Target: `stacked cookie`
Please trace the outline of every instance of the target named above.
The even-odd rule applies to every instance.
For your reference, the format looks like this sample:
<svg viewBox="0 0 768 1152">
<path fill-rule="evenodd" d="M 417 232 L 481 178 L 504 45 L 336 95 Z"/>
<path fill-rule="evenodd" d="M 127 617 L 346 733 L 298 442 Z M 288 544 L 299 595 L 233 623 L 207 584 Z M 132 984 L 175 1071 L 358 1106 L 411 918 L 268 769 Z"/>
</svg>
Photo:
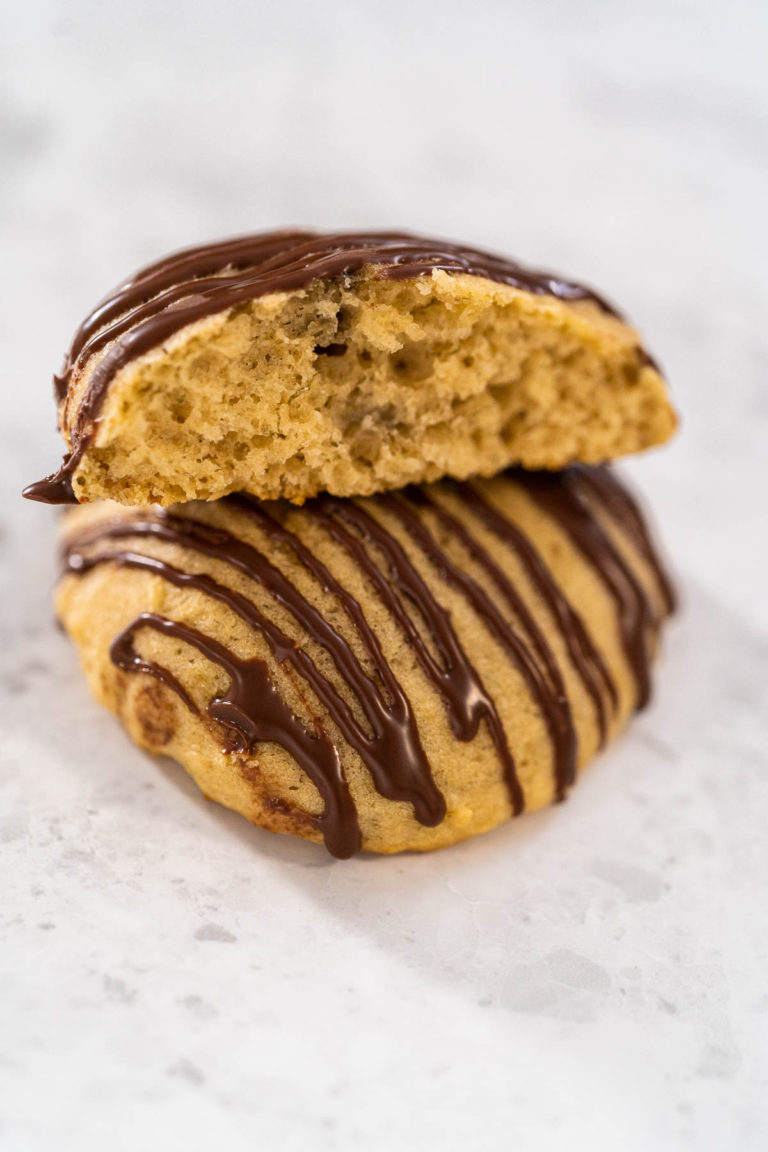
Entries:
<svg viewBox="0 0 768 1152">
<path fill-rule="evenodd" d="M 586 762 L 648 698 L 650 662 L 673 596 L 636 503 L 605 462 L 667 440 L 676 426 L 662 377 L 633 331 L 605 300 L 583 286 L 480 251 L 406 235 L 281 232 L 192 248 L 146 268 L 110 293 L 78 329 L 57 386 L 60 426 L 70 451 L 59 473 L 26 489 L 29 498 L 67 504 L 57 613 L 77 645 L 93 695 L 117 714 L 140 746 L 179 759 L 207 794 L 264 827 L 324 842 L 336 856 L 441 847 L 563 797 Z"/>
</svg>

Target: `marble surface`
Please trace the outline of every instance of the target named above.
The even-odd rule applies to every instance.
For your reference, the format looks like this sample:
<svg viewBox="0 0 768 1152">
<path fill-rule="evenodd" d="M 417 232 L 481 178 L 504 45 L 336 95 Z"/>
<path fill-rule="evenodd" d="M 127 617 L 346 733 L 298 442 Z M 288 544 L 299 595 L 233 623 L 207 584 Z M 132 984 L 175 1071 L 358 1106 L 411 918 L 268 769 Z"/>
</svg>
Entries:
<svg viewBox="0 0 768 1152">
<path fill-rule="evenodd" d="M 0 817 L 3 887 L 0 951 L 0 1145 L 15 1152 L 163 1149 L 487 1149 L 758 1150 L 767 1146 L 768 768 L 765 470 L 768 431 L 765 243 L 768 11 L 764 3 L 623 2 L 331 3 L 110 4 L 27 0 L 13 10 L 0 43 L 0 276 L 2 283 Z M 144 756 L 88 698 L 71 648 L 51 623 L 53 513 L 19 501 L 18 490 L 59 458 L 48 381 L 75 322 L 114 279 L 172 246 L 280 223 L 409 226 L 492 245 L 595 281 L 627 306 L 669 372 L 685 423 L 677 443 L 626 467 L 645 493 L 676 566 L 685 606 L 668 635 L 654 705 L 590 771 L 567 804 L 436 856 L 332 862 L 312 846 L 272 836 L 203 801 L 178 769 Z"/>
</svg>

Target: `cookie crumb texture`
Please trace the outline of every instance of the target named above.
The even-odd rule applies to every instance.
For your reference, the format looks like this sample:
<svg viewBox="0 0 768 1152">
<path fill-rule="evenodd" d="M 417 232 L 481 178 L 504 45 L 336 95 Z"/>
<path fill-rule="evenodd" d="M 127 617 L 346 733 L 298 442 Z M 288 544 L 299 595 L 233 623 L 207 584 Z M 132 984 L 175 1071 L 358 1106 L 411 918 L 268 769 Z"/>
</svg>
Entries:
<svg viewBox="0 0 768 1152">
<path fill-rule="evenodd" d="M 449 482 L 365 499 L 262 503 L 244 495 L 164 509 L 96 503 L 69 510 L 64 517 L 64 571 L 57 594 L 57 612 L 78 650 L 95 698 L 119 716 L 138 745 L 182 762 L 206 796 L 233 808 L 259 826 L 325 843 L 334 854 L 438 849 L 564 797 L 587 762 L 648 698 L 650 665 L 672 597 L 637 507 L 609 470 L 580 468 L 558 475 L 517 473 L 466 484 Z"/>
<path fill-rule="evenodd" d="M 639 347 L 635 331 L 590 300 L 565 301 L 523 291 L 481 277 L 440 271 L 406 280 L 383 280 L 372 267 L 352 276 L 316 281 L 301 290 L 269 294 L 192 324 L 120 370 L 110 385 L 94 432 L 73 476 L 73 491 L 80 502 L 106 498 L 127 504 L 212 500 L 242 489 L 263 499 L 282 498 L 298 503 L 322 491 L 344 496 L 369 494 L 442 477 L 489 476 L 510 465 L 557 470 L 573 462 L 600 462 L 661 443 L 674 432 L 675 420 L 662 378 Z M 62 428 L 68 440 L 100 354 L 93 356 L 71 387 L 61 409 Z"/>
</svg>

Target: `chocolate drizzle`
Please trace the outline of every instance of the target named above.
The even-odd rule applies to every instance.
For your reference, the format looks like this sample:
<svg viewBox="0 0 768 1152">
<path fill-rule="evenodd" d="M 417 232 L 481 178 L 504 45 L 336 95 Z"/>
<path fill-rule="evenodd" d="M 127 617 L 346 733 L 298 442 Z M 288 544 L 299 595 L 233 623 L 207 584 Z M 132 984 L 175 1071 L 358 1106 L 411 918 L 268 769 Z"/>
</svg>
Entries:
<svg viewBox="0 0 768 1152">
<path fill-rule="evenodd" d="M 192 587 L 225 604 L 265 638 L 276 661 L 289 661 L 315 692 L 350 745 L 355 748 L 370 771 L 381 794 L 391 799 L 411 801 L 418 821 L 429 827 L 440 823 L 445 813 L 444 801 L 432 781 L 408 699 L 400 689 L 381 652 L 378 640 L 368 625 L 358 602 L 346 591 L 342 600 L 373 660 L 391 701 L 388 705 L 364 671 L 347 642 L 261 552 L 224 531 L 190 519 L 165 513 L 154 518 L 113 525 L 77 539 L 77 550 L 100 539 L 155 537 L 224 561 L 264 587 L 329 652 L 342 678 L 352 689 L 374 734 L 371 738 L 357 722 L 349 706 L 317 668 L 310 656 L 242 595 L 202 574 L 184 573 L 162 561 L 130 551 L 83 556 L 79 551 L 68 551 L 67 564 L 69 571 L 83 571 L 108 559 L 127 567 L 143 567 L 180 587 Z M 261 698 L 258 690 L 249 697 L 245 690 L 246 678 L 239 679 L 236 695 L 227 701 L 226 717 L 219 706 L 210 716 L 238 729 L 251 745 L 254 739 L 253 708 Z M 313 572 L 330 592 L 340 587 L 320 561 L 311 556 Z M 326 838 L 333 853 L 347 856 L 348 840 L 331 832 Z M 315 779 L 312 757 L 298 760 L 322 792 L 319 781 L 328 781 L 327 765 Z M 330 778 L 335 784 L 336 808 L 342 808 L 346 784 L 338 772 Z M 286 541 L 292 534 L 272 520 L 272 531 Z M 247 507 L 252 514 L 271 520 L 264 508 Z M 306 558 L 312 555 L 292 536 L 293 551 L 302 550 Z M 232 498 L 243 506 L 244 497 Z M 294 727 L 302 728 L 296 717 Z"/>
<path fill-rule="evenodd" d="M 342 772 L 338 751 L 322 732 L 314 735 L 298 722 L 272 682 L 264 661 L 238 659 L 230 649 L 188 625 L 182 625 L 152 613 L 144 613 L 120 633 L 111 646 L 110 655 L 117 667 L 128 672 L 144 672 L 160 680 L 178 694 L 188 708 L 198 711 L 192 699 L 175 677 L 157 663 L 143 660 L 134 649 L 134 635 L 146 627 L 172 636 L 194 647 L 207 659 L 216 664 L 229 676 L 230 683 L 226 694 L 213 700 L 206 708 L 207 715 L 241 734 L 244 750 L 262 742 L 277 742 L 301 764 L 311 766 L 311 776 L 320 793 L 324 806 L 323 815 L 314 822 L 324 834 L 329 850 L 340 858 L 347 858 L 360 849 L 360 838 L 354 806 Z M 143 566 L 128 554 L 118 554 L 118 563 L 136 567 Z M 174 570 L 165 565 L 155 569 L 168 580 Z"/>
<path fill-rule="evenodd" d="M 480 584 L 454 563 L 438 545 L 418 516 L 411 511 L 403 498 L 396 494 L 376 498 L 392 509 L 444 579 L 462 593 L 522 674 L 545 717 L 554 751 L 556 794 L 560 800 L 576 777 L 577 739 L 561 674 L 549 645 L 517 590 L 490 555 L 461 523 L 423 490 L 414 488 L 408 490 L 409 500 L 420 507 L 430 509 L 442 528 L 451 534 L 492 580 L 516 619 L 523 626 L 525 637 L 520 637 Z M 503 731 L 491 701 L 496 726 L 489 723 L 492 734 Z M 497 745 L 509 782 L 509 769 L 501 748 Z"/>
<path fill-rule="evenodd" d="M 594 515 L 581 487 L 583 469 L 572 468 L 560 474 L 530 473 L 526 490 L 545 512 L 558 521 L 574 545 L 597 571 L 616 603 L 621 641 L 637 687 L 637 707 L 644 708 L 650 700 L 650 662 L 648 648 L 650 631 L 657 623 L 651 603 L 645 591 L 620 553 Z"/>
<path fill-rule="evenodd" d="M 578 467 L 579 481 L 595 499 L 602 502 L 605 509 L 630 537 L 652 571 L 660 587 L 667 612 L 674 612 L 677 605 L 675 591 L 654 548 L 644 521 L 634 501 L 609 468 L 590 468 Z"/>
<path fill-rule="evenodd" d="M 277 555 L 289 552 L 324 594 L 333 598 L 344 616 L 344 635 L 259 548 L 239 535 L 184 514 L 161 510 L 109 521 L 77 536 L 67 546 L 64 570 L 80 576 L 105 563 L 147 571 L 182 589 L 191 588 L 221 603 L 252 630 L 256 644 L 278 664 L 273 673 L 261 654 L 244 657 L 189 625 L 147 612 L 129 624 L 111 645 L 112 661 L 125 672 L 146 674 L 161 680 L 188 708 L 229 731 L 240 753 L 273 742 L 286 750 L 318 788 L 324 811 L 314 821 L 332 853 L 345 858 L 360 848 L 361 837 L 354 800 L 342 766 L 343 741 L 358 753 L 380 795 L 411 804 L 418 822 L 436 827 L 445 816 L 445 802 L 435 783 L 410 701 L 358 599 L 344 587 L 307 543 L 281 521 L 280 508 L 240 494 L 223 501 L 275 546 Z M 430 572 L 461 598 L 523 678 L 550 734 L 554 795 L 561 799 L 575 778 L 578 747 L 570 706 L 558 661 L 521 591 L 472 528 L 477 523 L 515 552 L 535 593 L 547 608 L 592 702 L 602 736 L 618 702 L 616 688 L 576 609 L 570 605 L 534 545 L 489 496 L 500 481 L 487 486 L 451 483 L 353 501 L 320 496 L 293 514 L 319 527 L 353 562 L 443 702 L 456 739 L 470 743 L 485 725 L 507 785 L 513 814 L 523 810 L 524 798 L 500 712 L 460 639 L 458 626 L 434 592 Z M 648 637 L 661 618 L 587 504 L 590 494 L 599 490 L 605 509 L 656 570 L 657 561 L 638 510 L 625 490 L 604 470 L 575 469 L 557 476 L 512 476 L 567 533 L 600 576 L 616 602 L 621 639 L 637 681 L 638 707 L 648 698 Z M 146 628 L 187 643 L 220 668 L 228 681 L 227 689 L 201 706 L 171 671 L 138 654 L 135 638 Z M 161 541 L 223 563 L 253 582 L 286 611 L 312 646 L 293 638 L 248 596 L 205 573 L 191 572 L 141 550 L 142 539 Z M 282 674 L 294 685 L 304 682 L 310 695 L 298 691 L 303 715 L 295 714 L 279 687 Z M 349 696 L 343 695 L 313 659 L 312 644 L 328 655 Z M 661 594 L 669 587 L 659 567 Z M 126 540 L 125 549 L 107 544 Z"/>
<path fill-rule="evenodd" d="M 439 603 L 397 539 L 377 520 L 360 506 L 325 496 L 314 503 L 321 508 L 334 537 L 345 544 L 375 586 L 384 604 L 401 626 L 424 672 L 446 701 L 451 728 L 458 739 L 470 742 L 477 734 L 481 721 L 486 719 L 493 743 L 501 759 L 514 814 L 522 812 L 523 798 L 513 761 L 494 702 L 486 690 L 478 673 L 469 660 L 451 622 L 450 615 Z M 359 543 L 355 546 L 352 537 L 340 526 L 339 521 L 351 525 L 366 544 L 375 546 L 383 555 L 389 571 L 389 578 L 385 577 L 372 561 L 366 547 Z M 405 607 L 403 597 L 416 609 L 437 649 L 439 660 L 435 659 Z"/>
<path fill-rule="evenodd" d="M 618 696 L 615 684 L 580 617 L 563 594 L 546 565 L 524 534 L 509 518 L 504 516 L 472 486 L 446 480 L 445 484 L 490 531 L 510 547 L 522 563 L 529 579 L 552 614 L 564 639 L 569 656 L 578 671 L 595 707 L 602 744 L 607 736 L 608 708 L 614 711 L 618 705 Z"/>
<path fill-rule="evenodd" d="M 60 374 L 54 377 L 55 394 L 60 405 L 95 355 L 101 354 L 79 402 L 70 433 L 70 452 L 57 473 L 24 489 L 25 497 L 47 503 L 75 503 L 71 479 L 93 435 L 103 403 L 113 377 L 128 363 L 143 355 L 189 324 L 266 294 L 299 289 L 318 279 L 347 277 L 372 264 L 381 278 L 399 280 L 430 274 L 434 270 L 480 276 L 539 295 L 550 295 L 565 301 L 588 299 L 615 315 L 615 308 L 589 288 L 543 271 L 533 270 L 507 258 L 447 242 L 398 233 L 313 233 L 305 231 L 283 231 L 239 238 L 184 250 L 152 264 L 122 283 L 97 306 L 76 332 Z"/>
</svg>

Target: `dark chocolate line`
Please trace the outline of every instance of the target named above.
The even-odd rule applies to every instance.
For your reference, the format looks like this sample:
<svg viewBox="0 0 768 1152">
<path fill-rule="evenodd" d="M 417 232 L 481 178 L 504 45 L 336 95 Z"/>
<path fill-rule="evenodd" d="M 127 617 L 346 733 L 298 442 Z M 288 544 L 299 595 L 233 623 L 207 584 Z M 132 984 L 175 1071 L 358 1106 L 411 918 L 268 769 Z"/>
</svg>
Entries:
<svg viewBox="0 0 768 1152">
<path fill-rule="evenodd" d="M 611 594 L 617 606 L 619 629 L 623 648 L 635 681 L 637 695 L 636 708 L 644 708 L 650 700 L 650 659 L 648 649 L 649 631 L 656 623 L 651 604 L 644 590 L 632 571 L 592 513 L 579 487 L 579 472 L 575 469 L 570 469 L 559 474 L 527 473 L 526 491 L 543 510 L 558 523 L 601 578 Z"/>
<path fill-rule="evenodd" d="M 70 545 L 65 556 L 66 570 L 80 576 L 103 563 L 147 571 L 181 588 L 192 587 L 221 602 L 262 634 L 278 662 L 289 660 L 326 704 L 348 740 L 354 746 L 358 732 L 345 703 L 315 667 L 309 656 L 260 613 L 250 601 L 205 574 L 186 573 L 157 558 L 130 551 L 100 552 L 84 556 L 78 549 L 99 540 L 95 532 L 90 538 L 78 540 Z M 270 731 L 280 731 L 269 711 L 271 697 L 265 695 L 259 660 L 238 660 L 234 653 L 189 626 L 174 625 L 191 637 L 190 641 L 233 677 L 228 694 L 211 702 L 205 711 L 210 717 L 233 729 L 242 737 L 247 748 L 260 738 L 262 718 L 270 722 Z M 359 850 L 361 836 L 336 749 L 326 740 L 327 750 L 318 741 L 309 746 L 312 755 L 296 758 L 299 764 L 316 785 L 327 806 L 319 824 L 330 853 L 345 858 Z M 137 658 L 128 660 L 123 649 L 114 650 L 114 644 L 110 656 L 125 671 L 146 671 L 177 691 L 186 705 L 197 710 L 186 691 L 171 673 L 155 664 L 149 665 Z M 304 725 L 286 709 L 276 717 L 285 722 L 284 739 L 275 739 L 292 754 L 303 746 Z M 120 633 L 123 637 L 131 632 L 151 612 L 140 617 Z M 101 538 L 120 538 L 120 530 L 113 528 L 103 533 Z M 336 818 L 344 813 L 343 824 Z M 205 639 L 209 647 L 200 647 Z M 255 668 L 255 677 L 248 675 Z"/>
<path fill-rule="evenodd" d="M 476 735 L 484 719 L 504 772 L 513 812 L 517 816 L 524 808 L 524 798 L 504 729 L 494 702 L 477 671 L 467 656 L 452 625 L 449 612 L 439 604 L 398 540 L 375 518 L 357 503 L 329 497 L 319 497 L 303 506 L 312 514 L 326 517 L 326 523 L 334 520 L 338 540 L 348 547 L 376 588 L 387 609 L 400 624 L 424 672 L 447 702 L 450 724 L 458 740 L 471 741 Z M 401 603 L 404 595 L 420 615 L 437 649 L 439 661 L 435 659 Z M 391 579 L 387 580 L 367 552 L 365 544 L 375 546 L 382 555 L 390 571 Z M 352 527 L 360 538 L 357 543 L 341 525 Z"/>
<path fill-rule="evenodd" d="M 563 638 L 570 657 L 595 707 L 601 743 L 605 741 L 607 734 L 607 719 L 606 695 L 613 712 L 618 706 L 618 693 L 614 682 L 599 652 L 593 643 L 579 613 L 570 605 L 539 553 L 520 529 L 504 515 L 472 485 L 445 482 L 453 495 L 501 541 L 516 553 L 533 585 L 551 612 Z"/>
<path fill-rule="evenodd" d="M 360 833 L 355 808 L 342 772 L 338 752 L 330 741 L 311 734 L 297 719 L 272 683 L 266 663 L 258 659 L 244 660 L 237 658 L 232 651 L 189 625 L 177 623 L 153 613 L 144 613 L 123 629 L 110 647 L 110 657 L 117 667 L 127 672 L 142 672 L 157 678 L 178 694 L 190 710 L 198 712 L 197 706 L 177 679 L 160 665 L 142 659 L 135 650 L 134 637 L 141 629 L 149 628 L 193 646 L 206 658 L 221 667 L 231 681 L 227 692 L 207 705 L 206 712 L 211 718 L 236 729 L 243 735 L 249 748 L 258 743 L 277 743 L 301 765 L 316 785 L 323 801 L 323 814 L 312 821 L 323 835 L 328 849 L 339 858 L 347 858 L 360 850 Z M 123 554 L 102 557 L 132 567 L 139 567 L 138 558 Z M 171 569 L 167 566 L 161 573 L 168 578 Z"/>
<path fill-rule="evenodd" d="M 423 489 L 411 487 L 401 495 L 378 497 L 378 501 L 393 512 L 446 580 L 460 590 L 523 676 L 545 719 L 553 749 L 556 797 L 561 800 L 576 778 L 578 742 L 564 683 L 552 650 L 519 593 L 488 552 L 469 532 L 466 527 Z M 472 558 L 488 575 L 525 631 L 527 641 L 519 637 L 512 626 L 478 583 L 454 563 L 438 545 L 434 537 L 408 507 L 408 502 L 431 510 L 441 526 L 455 537 Z"/>
<path fill-rule="evenodd" d="M 643 517 L 637 504 L 628 489 L 624 488 L 611 470 L 605 466 L 589 468 L 576 466 L 580 481 L 627 534 L 652 571 L 659 585 L 667 614 L 672 614 L 677 608 L 677 599 L 673 585 L 653 546 Z"/>
<path fill-rule="evenodd" d="M 424 824 L 435 824 L 441 822 L 445 812 L 444 800 L 433 784 L 420 742 L 415 718 L 409 701 L 383 653 L 379 639 L 370 626 L 360 602 L 341 585 L 319 558 L 294 534 L 269 513 L 266 505 L 245 494 L 226 497 L 227 503 L 245 513 L 274 541 L 286 545 L 323 590 L 336 598 L 355 628 L 382 684 L 386 702 L 372 680 L 362 671 L 348 645 L 346 663 L 325 643 L 340 672 L 357 696 L 381 744 L 379 762 L 390 765 L 389 771 L 398 770 L 401 777 L 398 789 L 384 779 L 379 782 L 379 792 L 391 798 L 413 801 L 414 794 L 421 799 L 416 805 L 417 818 Z M 333 525 L 323 519 L 324 526 L 338 543 L 341 537 Z M 366 558 L 356 554 L 357 562 L 366 566 Z M 368 764 L 376 780 L 378 768 Z M 305 506 L 302 514 L 312 514 L 311 507 Z M 425 789 L 425 779 L 432 785 Z"/>
</svg>

